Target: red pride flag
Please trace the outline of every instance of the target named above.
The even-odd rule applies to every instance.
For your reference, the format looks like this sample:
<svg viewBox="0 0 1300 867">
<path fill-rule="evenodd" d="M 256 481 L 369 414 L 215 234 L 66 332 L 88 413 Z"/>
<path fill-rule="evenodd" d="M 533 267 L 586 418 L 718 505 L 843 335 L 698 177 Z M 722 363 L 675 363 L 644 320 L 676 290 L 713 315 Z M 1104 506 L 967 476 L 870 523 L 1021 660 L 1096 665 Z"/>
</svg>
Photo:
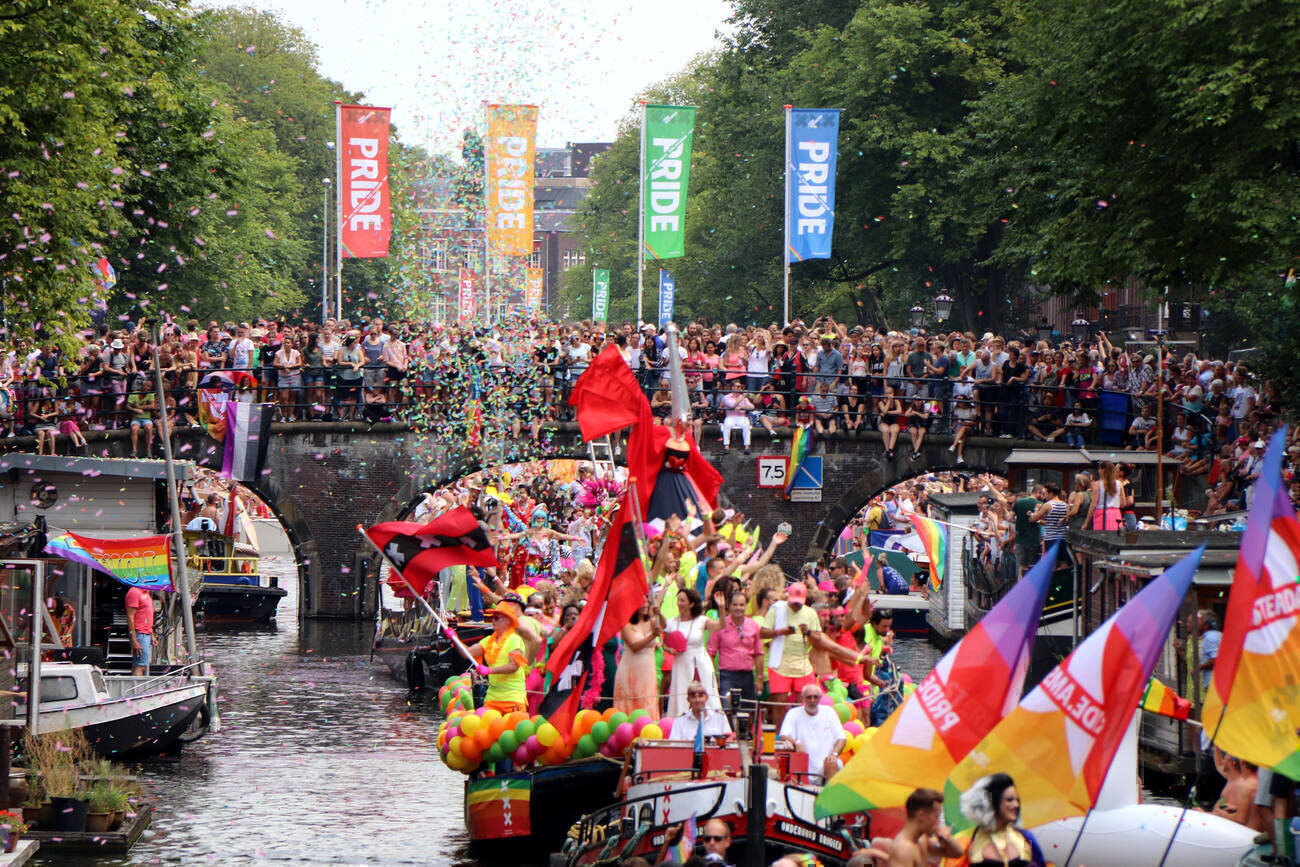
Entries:
<svg viewBox="0 0 1300 867">
<path fill-rule="evenodd" d="M 388 151 L 390 128 L 390 109 L 366 106 L 340 105 L 338 109 L 339 163 L 339 238 L 342 256 L 348 258 L 374 258 L 387 257 L 392 228 L 388 171 Z"/>
</svg>

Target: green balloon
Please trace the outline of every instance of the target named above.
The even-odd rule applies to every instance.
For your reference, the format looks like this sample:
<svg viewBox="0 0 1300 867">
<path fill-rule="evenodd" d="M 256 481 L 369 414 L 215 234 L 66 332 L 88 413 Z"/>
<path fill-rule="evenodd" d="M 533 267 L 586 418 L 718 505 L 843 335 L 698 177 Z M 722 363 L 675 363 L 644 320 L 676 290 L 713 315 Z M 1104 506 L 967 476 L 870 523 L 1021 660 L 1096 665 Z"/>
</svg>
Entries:
<svg viewBox="0 0 1300 867">
<path fill-rule="evenodd" d="M 622 712 L 616 712 L 611 717 L 608 723 L 611 730 L 615 730 L 622 724 L 629 721 L 628 715 Z"/>
<path fill-rule="evenodd" d="M 517 724 L 514 733 L 519 743 L 523 743 L 536 732 L 536 728 L 534 724 L 531 720 L 523 720 Z"/>
<path fill-rule="evenodd" d="M 484 755 L 486 761 L 494 763 L 501 762 L 506 758 L 506 754 L 503 750 L 500 742 L 494 743 Z"/>
<path fill-rule="evenodd" d="M 633 722 L 638 719 L 644 717 L 649 717 L 650 715 L 648 710 L 644 709 L 637 709 L 632 712 L 628 720 Z"/>
<path fill-rule="evenodd" d="M 512 754 L 517 750 L 520 743 L 514 731 L 508 729 L 502 731 L 497 742 L 505 754 Z"/>
<path fill-rule="evenodd" d="M 609 739 L 611 732 L 610 722 L 601 721 L 594 724 L 590 733 L 593 739 L 598 746 L 603 744 Z"/>
<path fill-rule="evenodd" d="M 579 738 L 576 747 L 576 751 L 580 757 L 588 757 L 596 753 L 598 746 L 591 734 L 585 734 Z"/>
<path fill-rule="evenodd" d="M 845 723 L 849 720 L 851 715 L 849 705 L 840 701 L 839 703 L 834 704 L 834 709 L 841 723 Z"/>
</svg>

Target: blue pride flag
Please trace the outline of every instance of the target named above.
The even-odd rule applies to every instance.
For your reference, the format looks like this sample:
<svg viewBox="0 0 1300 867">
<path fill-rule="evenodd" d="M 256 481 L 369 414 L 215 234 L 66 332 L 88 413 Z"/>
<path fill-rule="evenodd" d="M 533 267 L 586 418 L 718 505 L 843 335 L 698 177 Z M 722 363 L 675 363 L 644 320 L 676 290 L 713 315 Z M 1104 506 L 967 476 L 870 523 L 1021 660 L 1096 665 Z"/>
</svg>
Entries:
<svg viewBox="0 0 1300 867">
<path fill-rule="evenodd" d="M 672 320 L 673 314 L 675 291 L 675 280 L 667 269 L 659 269 L 659 300 L 658 327 L 662 329 Z"/>
<path fill-rule="evenodd" d="M 830 258 L 833 228 L 839 109 L 809 109 L 793 108 L 791 112 L 786 148 L 787 262 Z"/>
</svg>

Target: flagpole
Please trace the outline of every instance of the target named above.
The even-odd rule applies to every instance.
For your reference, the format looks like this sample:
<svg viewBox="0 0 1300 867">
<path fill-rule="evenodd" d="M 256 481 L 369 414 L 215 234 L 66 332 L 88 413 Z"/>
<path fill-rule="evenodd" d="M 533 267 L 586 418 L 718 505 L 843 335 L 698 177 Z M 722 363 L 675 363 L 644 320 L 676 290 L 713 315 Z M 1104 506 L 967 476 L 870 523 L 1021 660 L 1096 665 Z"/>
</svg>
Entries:
<svg viewBox="0 0 1300 867">
<path fill-rule="evenodd" d="M 169 507 L 172 524 L 173 547 L 175 554 L 187 654 L 191 663 L 199 661 L 196 647 L 194 625 L 186 562 L 186 554 L 179 505 L 179 496 L 170 437 L 170 429 L 165 401 L 165 391 L 159 359 L 160 324 L 155 320 L 152 330 L 152 356 L 156 395 L 159 408 L 159 424 L 164 452 Z"/>
<path fill-rule="evenodd" d="M 593 266 L 592 271 L 592 315 L 593 325 L 595 324 L 597 311 L 596 300 L 596 270 Z"/>
<path fill-rule="evenodd" d="M 792 181 L 791 172 L 792 104 L 785 104 L 785 157 L 784 190 L 783 247 L 782 253 L 783 267 L 783 324 L 787 326 L 790 322 L 790 297 L 789 293 L 790 273 L 790 190 Z"/>
<path fill-rule="evenodd" d="M 638 171 L 639 183 L 638 187 L 637 234 L 637 318 L 638 328 L 644 323 L 643 312 L 643 283 L 645 259 L 644 254 L 645 189 L 646 119 L 647 100 L 640 100 L 640 143 Z"/>
<path fill-rule="evenodd" d="M 362 525 L 358 524 L 357 530 L 369 544 L 389 566 L 393 573 L 397 575 L 430 615 L 437 621 L 448 637 L 467 660 L 473 664 L 477 662 L 468 648 L 455 634 L 421 594 L 417 593 L 412 585 L 405 577 L 401 570 L 368 535 Z"/>
<path fill-rule="evenodd" d="M 484 314 L 485 320 L 489 325 L 491 321 L 490 256 L 491 252 L 490 229 L 488 224 L 491 211 L 491 181 L 488 163 L 489 137 L 485 134 L 482 140 L 483 145 L 484 239 Z M 484 103 L 484 125 L 485 133 L 490 133 L 490 120 L 487 115 L 487 107 Z"/>
<path fill-rule="evenodd" d="M 343 216 L 343 154 L 345 147 L 342 137 L 341 100 L 335 100 L 336 116 L 336 134 L 335 141 L 336 205 L 335 224 L 336 232 L 335 259 L 336 319 L 341 322 L 343 318 L 342 297 L 342 275 L 343 251 L 342 238 Z"/>
</svg>

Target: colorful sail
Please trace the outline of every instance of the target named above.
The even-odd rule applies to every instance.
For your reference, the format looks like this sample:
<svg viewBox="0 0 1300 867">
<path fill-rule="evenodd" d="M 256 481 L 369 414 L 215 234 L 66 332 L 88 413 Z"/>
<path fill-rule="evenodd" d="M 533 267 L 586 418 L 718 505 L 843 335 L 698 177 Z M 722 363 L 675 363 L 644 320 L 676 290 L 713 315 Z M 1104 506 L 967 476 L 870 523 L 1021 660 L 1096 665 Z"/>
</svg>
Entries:
<svg viewBox="0 0 1300 867">
<path fill-rule="evenodd" d="M 969 827 L 971 822 L 961 814 L 958 797 L 982 776 L 1003 771 L 1014 778 L 1021 803 L 1021 822 L 1027 828 L 1085 813 L 1093 807 L 1117 750 L 1151 675 L 1204 550 L 1204 545 L 1153 580 L 1087 638 L 974 747 L 949 775 L 945 788 L 945 815 L 955 829 Z"/>
<path fill-rule="evenodd" d="M 833 776 L 815 801 L 817 817 L 860 811 L 902 807 L 913 789 L 942 781 L 963 757 L 1013 708 L 1020 697 L 1041 612 L 1049 588 L 1055 556 L 1055 547 L 940 660 L 933 670 L 840 772 Z"/>
<path fill-rule="evenodd" d="M 129 539 L 101 539 L 70 533 L 63 533 L 50 537 L 45 547 L 45 552 L 105 573 L 125 585 L 153 591 L 173 591 L 170 563 L 170 537 L 161 535 Z"/>
<path fill-rule="evenodd" d="M 1281 466 L 1286 434 L 1283 428 L 1272 437 L 1258 478 L 1229 597 L 1221 644 L 1202 711 L 1203 730 L 1226 752 L 1245 761 L 1275 769 L 1294 779 L 1300 776 L 1300 643 L 1300 522 L 1282 484 Z"/>
<path fill-rule="evenodd" d="M 948 548 L 948 534 L 945 526 L 935 521 L 916 514 L 909 514 L 908 518 L 917 532 L 929 560 L 930 586 L 931 591 L 938 592 L 942 589 L 946 572 Z"/>
<path fill-rule="evenodd" d="M 1143 695 L 1140 705 L 1142 709 L 1175 719 L 1184 720 L 1188 719 L 1191 708 L 1191 702 L 1179 695 L 1172 689 L 1153 677 L 1150 681 Z"/>
<path fill-rule="evenodd" d="M 788 499 L 792 491 L 799 468 L 810 452 L 812 441 L 812 431 L 810 426 L 796 425 L 792 436 L 790 457 L 787 466 L 787 479 L 783 495 Z"/>
</svg>

